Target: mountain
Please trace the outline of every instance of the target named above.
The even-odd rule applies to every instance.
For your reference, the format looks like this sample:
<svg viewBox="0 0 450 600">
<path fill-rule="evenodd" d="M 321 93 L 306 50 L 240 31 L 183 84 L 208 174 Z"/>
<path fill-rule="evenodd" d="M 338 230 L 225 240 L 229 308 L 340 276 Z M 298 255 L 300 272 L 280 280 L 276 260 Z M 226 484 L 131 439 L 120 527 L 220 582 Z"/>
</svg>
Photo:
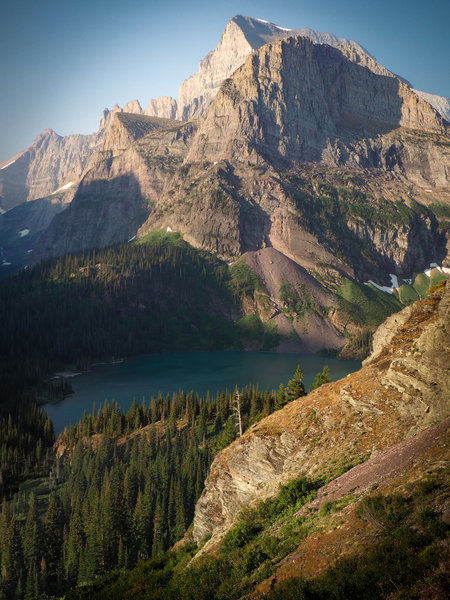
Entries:
<svg viewBox="0 0 450 600">
<path fill-rule="evenodd" d="M 444 597 L 447 583 L 448 485 L 446 468 L 450 419 L 446 392 L 450 383 L 448 374 L 450 289 L 442 284 L 423 300 L 390 317 L 376 332 L 374 351 L 361 370 L 337 382 L 323 384 L 257 422 L 215 456 L 196 507 L 193 525 L 169 552 L 140 563 L 137 567 L 98 578 L 93 584 L 79 586 L 65 595 L 70 600 L 105 598 L 115 600 L 131 594 L 138 599 L 163 597 L 169 600 L 263 598 L 272 600 L 332 598 L 428 598 L 435 600 Z M 89 421 L 85 419 L 83 432 L 88 431 Z"/>
<path fill-rule="evenodd" d="M 202 246 L 229 261 L 246 252 L 272 245 L 302 263 L 305 249 L 298 236 L 299 224 L 293 225 L 291 216 L 316 208 L 305 206 L 305 195 L 334 204 L 336 196 L 348 196 L 340 204 L 334 225 L 344 217 L 343 227 L 357 243 L 376 247 L 367 262 L 357 252 L 359 264 L 351 264 L 351 270 L 360 278 L 381 278 L 387 271 L 407 278 L 431 262 L 442 264 L 446 254 L 445 234 L 439 230 L 438 221 L 423 205 L 448 203 L 448 123 L 426 102 L 420 99 L 408 85 L 393 75 L 378 74 L 360 64 L 361 58 L 351 46 L 338 48 L 314 44 L 301 36 L 279 40 L 261 47 L 221 87 L 203 120 L 187 125 L 173 122 L 169 129 L 162 120 L 157 135 L 136 124 L 147 117 L 135 115 L 127 148 L 119 137 L 124 125 L 115 120 L 108 138 L 119 144 L 112 149 L 110 140 L 105 147 L 109 154 L 100 154 L 81 185 L 79 196 L 88 197 L 88 181 L 100 182 L 124 175 L 128 182 L 120 191 L 133 197 L 139 185 L 141 197 L 156 203 L 146 223 L 141 223 L 140 235 L 157 228 L 179 229 L 192 244 Z M 76 215 L 77 196 L 71 212 L 60 215 L 43 238 L 37 256 L 47 256 L 97 243 L 98 233 L 93 224 L 80 231 L 81 239 L 74 247 L 62 224 Z M 350 218 L 341 212 L 358 212 L 357 204 L 365 198 L 373 205 L 373 217 L 362 222 L 361 213 Z M 381 235 L 385 230 L 376 213 L 381 207 L 396 214 L 389 236 Z M 315 240 L 323 248 L 330 264 L 336 264 L 336 241 Z M 418 248 L 407 241 L 418 236 L 424 241 Z M 89 209 L 95 212 L 101 206 L 95 202 Z M 392 239 L 399 241 L 393 256 Z M 309 225 L 301 236 L 313 233 Z M 161 135 L 168 137 L 162 148 Z M 145 173 L 144 162 L 152 166 Z M 107 229 L 111 222 L 103 220 Z"/>
<path fill-rule="evenodd" d="M 419 275 L 432 266 L 445 271 L 450 265 L 448 255 L 450 124 L 402 79 L 385 69 L 358 43 L 309 30 L 289 30 L 260 20 L 239 16 L 230 20 L 215 51 L 202 60 L 198 73 L 183 84 L 177 109 L 169 97 L 152 102 L 144 112 L 137 100 L 105 112 L 96 138 L 102 146 L 89 156 L 63 208 L 40 233 L 34 247 L 23 242 L 21 253 L 11 251 L 9 244 L 27 228 L 14 221 L 16 233 L 3 237 L 3 265 L 21 259 L 32 265 L 41 259 L 143 237 L 152 231 L 178 231 L 189 244 L 204 249 L 230 264 L 242 258 L 258 278 L 265 300 L 254 291 L 244 311 L 256 315 L 296 342 L 290 347 L 310 351 L 342 347 L 346 335 L 359 341 L 389 313 L 425 294 Z M 204 115 L 187 123 L 173 118 L 184 117 Z M 361 303 L 370 310 L 349 309 Z M 169 118 L 153 117 L 160 110 Z"/>
<path fill-rule="evenodd" d="M 48 128 L 36 138 L 29 148 L 14 157 L 0 167 L 0 191 L 1 207 L 4 212 L 24 202 L 47 196 L 65 185 L 72 185 L 79 180 L 88 159 L 99 148 L 99 140 L 95 136 L 87 135 L 70 135 L 63 138 Z"/>
<path fill-rule="evenodd" d="M 137 99 L 125 104 L 123 112 L 184 121 L 202 117 L 225 79 L 231 76 L 245 61 L 248 56 L 265 44 L 280 39 L 295 36 L 307 37 L 315 44 L 324 44 L 343 49 L 352 54 L 354 61 L 378 74 L 388 76 L 393 75 L 380 64 L 357 42 L 306 28 L 298 29 L 288 29 L 263 20 L 237 15 L 229 21 L 215 50 L 211 52 L 200 62 L 198 72 L 189 78 L 180 86 L 178 101 L 167 96 L 151 100 L 144 111 Z M 98 132 L 89 136 L 72 135 L 61 137 L 49 129 L 40 134 L 29 148 L 0 165 L 0 210 L 5 211 L 22 202 L 46 196 L 62 186 L 71 182 L 77 184 L 93 153 L 101 149 L 106 127 L 112 115 L 122 109 L 116 105 L 112 111 L 105 110 Z M 450 120 L 449 103 L 447 99 L 435 95 L 413 90 L 418 95 L 432 105 L 445 119 Z"/>
<path fill-rule="evenodd" d="M 305 37 L 317 44 L 326 44 L 339 47 L 351 48 L 361 64 L 369 63 L 371 67 L 383 74 L 388 74 L 387 70 L 373 60 L 367 52 L 360 45 L 353 41 L 337 37 L 331 34 L 318 32 L 307 28 L 299 29 L 287 29 L 263 20 L 237 15 L 230 20 L 223 33 L 216 49 L 208 54 L 200 63 L 198 72 L 187 80 L 180 86 L 178 99 L 177 118 L 183 120 L 202 117 L 210 103 L 216 95 L 223 81 L 232 75 L 245 61 L 248 56 L 265 44 L 280 39 L 293 36 L 300 36 Z"/>
</svg>

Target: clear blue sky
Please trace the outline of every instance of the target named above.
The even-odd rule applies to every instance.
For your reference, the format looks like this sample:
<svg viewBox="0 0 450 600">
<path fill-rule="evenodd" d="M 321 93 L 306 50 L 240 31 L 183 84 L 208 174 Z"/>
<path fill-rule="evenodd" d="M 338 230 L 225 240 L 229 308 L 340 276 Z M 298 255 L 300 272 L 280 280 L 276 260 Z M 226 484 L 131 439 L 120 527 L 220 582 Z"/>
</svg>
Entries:
<svg viewBox="0 0 450 600">
<path fill-rule="evenodd" d="M 388 68 L 409 80 L 417 89 L 450 97 L 450 2 L 445 0 L 256 0 L 226 1 L 135 0 L 13 0 L 0 7 L 0 160 L 6 160 L 30 144 L 38 133 L 49 127 L 61 135 L 72 133 L 90 133 L 96 130 L 103 109 L 137 98 L 145 108 L 150 98 L 165 95 L 177 96 L 178 85 L 197 70 L 198 61 L 210 50 L 214 49 L 227 22 L 234 14 L 241 14 L 269 20 L 279 25 L 292 28 L 308 27 L 356 40 Z"/>
</svg>

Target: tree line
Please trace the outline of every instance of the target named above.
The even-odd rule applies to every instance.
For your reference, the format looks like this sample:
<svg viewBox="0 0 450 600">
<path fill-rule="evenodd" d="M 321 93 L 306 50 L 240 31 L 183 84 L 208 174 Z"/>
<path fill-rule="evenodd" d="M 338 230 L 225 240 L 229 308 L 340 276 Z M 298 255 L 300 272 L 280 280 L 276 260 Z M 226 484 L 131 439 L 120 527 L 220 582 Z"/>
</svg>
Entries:
<svg viewBox="0 0 450 600">
<path fill-rule="evenodd" d="M 59 437 L 50 464 L 41 455 L 39 464 L 51 469 L 50 476 L 45 478 L 45 493 L 40 487 L 15 494 L 11 500 L 3 499 L 0 533 L 1 590 L 7 599 L 22 600 L 58 596 L 78 584 L 92 581 L 95 576 L 119 569 L 132 569 L 140 560 L 158 556 L 183 536 L 192 521 L 196 502 L 202 491 L 209 468 L 216 453 L 235 439 L 239 432 L 236 410 L 238 397 L 241 424 L 244 431 L 253 423 L 282 407 L 276 391 L 249 385 L 244 388 L 203 395 L 185 391 L 152 397 L 148 403 L 134 401 L 128 411 L 122 412 L 116 402 L 108 403 L 84 416 L 79 423 L 66 429 Z M 287 386 L 283 402 L 294 397 L 303 386 L 300 366 Z M 48 428 L 46 415 L 39 412 L 44 430 Z"/>
</svg>

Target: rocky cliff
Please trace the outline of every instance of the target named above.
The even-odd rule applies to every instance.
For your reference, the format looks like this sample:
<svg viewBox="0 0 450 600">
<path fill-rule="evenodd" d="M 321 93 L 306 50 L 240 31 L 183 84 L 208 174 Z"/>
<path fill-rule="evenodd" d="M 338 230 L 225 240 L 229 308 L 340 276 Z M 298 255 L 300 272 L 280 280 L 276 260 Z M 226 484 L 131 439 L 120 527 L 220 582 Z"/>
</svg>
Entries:
<svg viewBox="0 0 450 600">
<path fill-rule="evenodd" d="M 146 115 L 170 119 L 175 119 L 177 112 L 177 102 L 173 98 L 165 96 L 167 97 L 159 97 L 156 99 L 151 99 L 147 107 L 144 111 Z"/>
<path fill-rule="evenodd" d="M 101 141 L 99 135 L 71 135 L 62 137 L 48 128 L 36 138 L 31 146 L 15 157 L 0 169 L 0 205 L 3 210 L 7 210 L 23 202 L 47 196 L 61 187 L 69 183 L 78 181 L 91 155 L 100 147 Z"/>
<path fill-rule="evenodd" d="M 105 136 L 103 149 L 92 158 L 90 168 L 82 179 L 70 207 L 55 218 L 41 237 L 31 259 L 34 263 L 43 258 L 92 247 L 104 246 L 133 238 L 151 212 L 167 181 L 187 151 L 187 146 L 195 128 L 191 125 L 183 125 L 178 122 L 141 115 L 117 112 L 114 116 Z"/>
<path fill-rule="evenodd" d="M 275 40 L 295 36 L 301 36 L 307 38 L 316 44 L 325 44 L 338 47 L 342 47 L 352 52 L 357 61 L 361 64 L 367 66 L 379 74 L 390 75 L 389 71 L 377 63 L 364 48 L 354 41 L 338 37 L 328 33 L 323 33 L 306 28 L 298 29 L 292 29 L 281 27 L 264 20 L 237 15 L 229 21 L 215 50 L 211 52 L 200 62 L 198 72 L 185 81 L 180 87 L 177 108 L 177 119 L 186 120 L 203 116 L 209 105 L 216 95 L 223 81 L 232 75 L 245 61 L 250 54 L 264 45 Z"/>
<path fill-rule="evenodd" d="M 445 227 L 440 229 L 438 219 L 422 205 L 450 202 L 448 179 L 450 156 L 448 125 L 430 104 L 419 98 L 406 83 L 391 74 L 383 75 L 361 64 L 353 49 L 316 45 L 302 37 L 278 40 L 259 49 L 222 86 L 193 138 L 182 172 L 175 174 L 141 232 L 168 226 L 178 229 L 192 242 L 231 260 L 243 252 L 273 246 L 309 269 L 319 262 L 336 263 L 337 254 L 358 278 L 380 280 L 390 272 L 405 277 L 432 262 L 442 263 L 446 256 Z M 411 244 L 412 239 L 421 239 L 420 245 Z"/>
<path fill-rule="evenodd" d="M 397 129 L 420 130 L 425 134 L 448 136 L 449 126 L 431 105 L 418 97 L 407 84 L 393 76 L 380 75 L 360 64 L 353 50 L 315 44 L 302 37 L 291 37 L 264 46 L 247 59 L 245 63 L 222 87 L 203 122 L 196 140 L 189 153 L 188 160 L 209 160 L 236 159 L 257 161 L 257 154 L 292 161 L 323 161 L 336 164 L 354 164 L 358 166 L 392 168 L 400 164 L 395 136 L 383 136 Z M 445 163 L 440 163 L 440 181 L 445 181 Z M 406 172 L 412 169 L 406 157 L 401 163 Z M 422 169 L 430 169 L 431 159 Z M 402 140 L 403 145 L 409 143 L 407 139 Z"/>
<path fill-rule="evenodd" d="M 450 383 L 448 366 L 449 346 L 450 288 L 446 287 L 396 316 L 378 330 L 375 351 L 361 370 L 337 382 L 325 385 L 304 397 L 292 402 L 254 426 L 215 458 L 203 492 L 196 506 L 193 535 L 197 542 L 212 534 L 203 551 L 213 548 L 235 520 L 240 510 L 256 500 L 274 496 L 278 491 L 279 485 L 301 475 L 313 478 L 324 475 L 334 465 L 361 462 L 445 419 L 449 415 L 448 392 Z"/>
</svg>

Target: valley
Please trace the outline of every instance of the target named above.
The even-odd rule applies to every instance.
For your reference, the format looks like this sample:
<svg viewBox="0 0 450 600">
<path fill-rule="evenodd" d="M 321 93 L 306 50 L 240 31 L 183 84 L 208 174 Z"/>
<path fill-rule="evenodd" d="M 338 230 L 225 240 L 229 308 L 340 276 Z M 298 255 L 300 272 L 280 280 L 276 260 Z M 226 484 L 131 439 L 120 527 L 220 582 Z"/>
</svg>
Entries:
<svg viewBox="0 0 450 600">
<path fill-rule="evenodd" d="M 357 42 L 306 28 L 288 29 L 265 20 L 236 15 L 229 20 L 215 49 L 200 61 L 198 71 L 181 84 L 178 97 L 152 98 L 144 110 L 137 99 L 103 112 L 97 133 L 61 136 L 47 128 L 26 149 L 0 164 L 0 600 L 163 599 L 200 600 L 372 598 L 376 600 L 441 599 L 448 584 L 448 483 L 450 250 L 450 100 L 414 89 L 406 79 L 391 72 Z"/>
</svg>

